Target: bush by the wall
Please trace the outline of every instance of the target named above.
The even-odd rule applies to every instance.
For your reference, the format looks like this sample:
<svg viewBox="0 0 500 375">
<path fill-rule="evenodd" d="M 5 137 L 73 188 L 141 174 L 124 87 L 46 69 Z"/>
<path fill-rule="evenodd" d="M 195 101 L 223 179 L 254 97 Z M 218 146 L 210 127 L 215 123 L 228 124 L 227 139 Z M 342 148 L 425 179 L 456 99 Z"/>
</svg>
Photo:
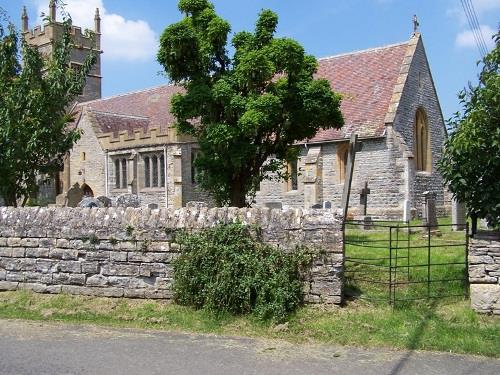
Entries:
<svg viewBox="0 0 500 375">
<path fill-rule="evenodd" d="M 301 270 L 312 259 L 305 250 L 298 250 L 288 254 L 276 248 L 261 242 L 258 238 L 258 230 L 236 223 L 220 225 L 213 228 L 191 234 L 181 233 L 176 236 L 176 240 L 182 247 L 181 255 L 174 261 L 174 297 L 177 303 L 200 308 L 204 307 L 217 312 L 229 312 L 235 314 L 253 313 L 262 319 L 282 320 L 301 303 L 302 295 Z"/>
</svg>

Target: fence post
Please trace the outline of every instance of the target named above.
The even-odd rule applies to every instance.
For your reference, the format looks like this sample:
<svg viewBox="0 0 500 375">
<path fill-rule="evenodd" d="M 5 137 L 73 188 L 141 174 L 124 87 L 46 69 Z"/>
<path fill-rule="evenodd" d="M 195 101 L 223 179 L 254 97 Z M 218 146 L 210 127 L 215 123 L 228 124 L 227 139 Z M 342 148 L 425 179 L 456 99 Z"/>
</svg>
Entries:
<svg viewBox="0 0 500 375">
<path fill-rule="evenodd" d="M 389 234 L 389 303 L 392 307 L 393 306 L 392 295 L 392 226 L 390 226 L 389 229 L 390 233 Z"/>
<path fill-rule="evenodd" d="M 465 297 L 468 298 L 470 297 L 470 293 L 469 274 L 469 263 L 468 259 L 469 251 L 469 223 L 467 220 L 466 225 L 466 232 L 465 253 Z"/>
<path fill-rule="evenodd" d="M 430 284 L 431 264 L 431 226 L 428 222 L 427 229 L 428 227 L 428 265 L 427 284 L 427 297 L 430 298 Z"/>
</svg>

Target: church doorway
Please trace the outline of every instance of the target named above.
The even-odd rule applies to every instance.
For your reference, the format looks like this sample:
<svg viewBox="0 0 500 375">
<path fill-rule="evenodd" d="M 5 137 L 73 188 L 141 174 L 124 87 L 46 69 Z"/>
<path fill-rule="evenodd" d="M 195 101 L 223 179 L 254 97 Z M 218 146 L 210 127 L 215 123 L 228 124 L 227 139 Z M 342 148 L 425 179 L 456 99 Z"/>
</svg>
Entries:
<svg viewBox="0 0 500 375">
<path fill-rule="evenodd" d="M 88 184 L 83 184 L 82 187 L 84 197 L 94 197 L 94 195 L 93 191 Z"/>
</svg>

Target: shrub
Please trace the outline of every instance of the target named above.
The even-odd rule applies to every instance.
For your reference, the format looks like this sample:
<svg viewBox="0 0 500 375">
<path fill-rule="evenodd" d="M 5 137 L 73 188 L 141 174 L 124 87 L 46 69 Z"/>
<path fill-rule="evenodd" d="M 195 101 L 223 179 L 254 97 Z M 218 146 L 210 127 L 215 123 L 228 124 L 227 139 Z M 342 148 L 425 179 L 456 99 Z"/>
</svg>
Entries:
<svg viewBox="0 0 500 375">
<path fill-rule="evenodd" d="M 182 247 L 182 252 L 174 262 L 174 297 L 177 303 L 200 308 L 204 307 L 212 311 L 238 314 L 253 313 L 262 320 L 282 321 L 287 315 L 298 307 L 302 299 L 301 269 L 310 262 L 311 258 L 304 249 L 298 249 L 292 254 L 288 254 L 274 247 L 264 244 L 258 237 L 258 231 L 238 223 L 221 225 L 192 234 L 180 233 L 175 239 Z"/>
</svg>

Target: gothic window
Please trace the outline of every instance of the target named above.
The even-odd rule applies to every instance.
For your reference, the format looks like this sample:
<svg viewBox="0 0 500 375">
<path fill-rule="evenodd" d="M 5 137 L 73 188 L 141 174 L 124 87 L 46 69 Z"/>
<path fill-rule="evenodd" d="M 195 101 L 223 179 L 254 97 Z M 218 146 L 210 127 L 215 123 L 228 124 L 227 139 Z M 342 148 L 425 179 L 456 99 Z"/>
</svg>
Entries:
<svg viewBox="0 0 500 375">
<path fill-rule="evenodd" d="M 298 163 L 297 159 L 294 160 L 289 162 L 287 167 L 288 171 L 289 178 L 287 182 L 288 184 L 288 191 L 293 191 L 298 190 Z"/>
<path fill-rule="evenodd" d="M 415 121 L 414 142 L 414 151 L 416 163 L 416 171 L 430 171 L 431 167 L 431 159 L 429 143 L 429 137 L 427 119 L 425 113 L 422 109 L 418 109 L 416 115 Z"/>
<path fill-rule="evenodd" d="M 159 155 L 151 154 L 144 157 L 144 188 L 159 187 L 165 187 L 165 159 L 163 154 Z"/>
<path fill-rule="evenodd" d="M 150 173 L 151 173 L 150 163 L 150 159 L 147 155 L 144 159 L 144 174 L 145 180 L 144 178 L 145 186 L 146 187 L 151 187 L 151 177 Z"/>
<path fill-rule="evenodd" d="M 349 151 L 349 143 L 345 143 L 338 146 L 337 153 L 338 176 L 340 184 L 341 182 L 342 184 L 345 180 L 347 168 L 347 164 Z"/>
</svg>

